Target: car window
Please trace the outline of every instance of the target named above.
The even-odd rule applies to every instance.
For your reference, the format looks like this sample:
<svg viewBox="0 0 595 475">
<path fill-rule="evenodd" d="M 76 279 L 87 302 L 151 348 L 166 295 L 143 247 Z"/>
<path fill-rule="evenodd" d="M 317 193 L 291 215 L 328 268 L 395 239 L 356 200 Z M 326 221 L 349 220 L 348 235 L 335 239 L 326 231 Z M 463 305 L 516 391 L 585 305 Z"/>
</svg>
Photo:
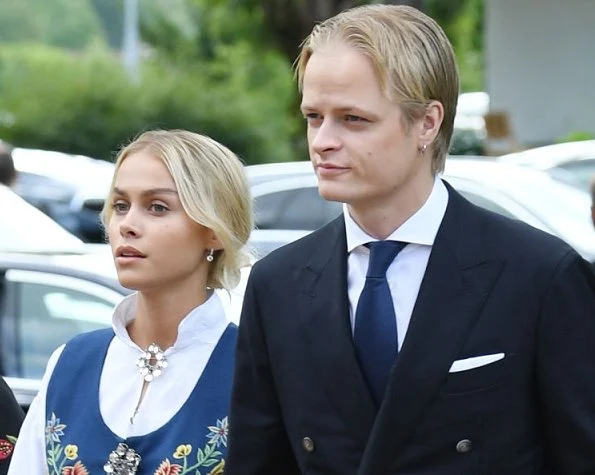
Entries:
<svg viewBox="0 0 595 475">
<path fill-rule="evenodd" d="M 258 229 L 282 229 L 305 230 L 314 230 L 319 228 L 330 221 L 341 213 L 342 208 L 340 203 L 326 201 L 319 195 L 317 187 L 306 187 L 279 191 L 257 196 L 254 201 L 255 215 L 255 224 Z"/>
<path fill-rule="evenodd" d="M 6 375 L 30 378 L 39 378 L 43 375 L 47 361 L 54 350 L 77 334 L 111 326 L 113 310 L 117 300 L 122 298 L 117 293 L 98 284 L 73 277 L 26 271 L 14 271 L 7 274 L 7 279 L 17 283 L 15 314 L 15 329 L 16 341 L 14 346 L 16 355 L 3 355 L 3 360 L 8 361 L 14 360 L 14 364 L 6 366 Z"/>
<path fill-rule="evenodd" d="M 569 162 L 561 165 L 558 167 L 573 173 L 578 176 L 579 179 L 584 183 L 588 185 L 595 176 L 595 158 L 591 159 L 577 161 Z"/>
</svg>

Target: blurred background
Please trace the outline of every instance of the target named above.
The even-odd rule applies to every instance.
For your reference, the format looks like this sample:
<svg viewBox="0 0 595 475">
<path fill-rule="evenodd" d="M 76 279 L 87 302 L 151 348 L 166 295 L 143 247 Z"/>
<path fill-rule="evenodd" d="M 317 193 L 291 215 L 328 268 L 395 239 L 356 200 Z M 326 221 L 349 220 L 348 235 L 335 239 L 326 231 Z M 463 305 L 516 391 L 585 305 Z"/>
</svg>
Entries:
<svg viewBox="0 0 595 475">
<path fill-rule="evenodd" d="M 335 0 L 0 0 L 0 156 L 10 155 L 16 169 L 15 179 L 0 188 L 4 208 L 0 216 L 0 373 L 6 377 L 25 408 L 36 389 L 51 351 L 76 333 L 110 325 L 112 308 L 127 292 L 118 283 L 98 215 L 110 185 L 115 151 L 145 129 L 183 128 L 212 136 L 238 153 L 245 162 L 254 200 L 257 227 L 250 241 L 256 258 L 325 224 L 341 212 L 341 204 L 322 201 L 317 191 L 316 179 L 308 162 L 304 125 L 292 68 L 300 43 L 315 24 L 349 7 L 367 3 L 410 4 L 428 13 L 442 25 L 455 48 L 461 76 L 461 87 L 450 154 L 443 177 L 472 202 L 498 213 L 527 222 L 568 242 L 589 261 L 595 261 L 595 235 L 590 184 L 595 172 L 595 121 L 591 120 L 595 102 L 595 29 L 595 0 L 425 0 L 378 2 Z M 237 320 L 247 270 L 236 295 L 226 296 L 230 319 Z"/>
<path fill-rule="evenodd" d="M 303 159 L 305 155 L 302 120 L 297 107 L 297 92 L 292 77 L 292 65 L 301 42 L 315 23 L 354 5 L 374 2 L 327 0 L 1 0 L 0 5 L 0 138 L 20 147 L 60 151 L 109 160 L 120 145 L 142 130 L 155 127 L 199 130 L 228 145 L 249 164 Z M 483 0 L 420 0 L 413 2 L 384 2 L 414 4 L 435 17 L 447 30 L 460 60 L 463 92 L 484 91 L 484 32 L 485 8 Z M 470 97 L 463 114 L 472 116 L 462 123 L 468 131 L 453 144 L 461 151 L 481 152 L 473 117 L 482 114 L 486 104 L 482 97 Z"/>
</svg>

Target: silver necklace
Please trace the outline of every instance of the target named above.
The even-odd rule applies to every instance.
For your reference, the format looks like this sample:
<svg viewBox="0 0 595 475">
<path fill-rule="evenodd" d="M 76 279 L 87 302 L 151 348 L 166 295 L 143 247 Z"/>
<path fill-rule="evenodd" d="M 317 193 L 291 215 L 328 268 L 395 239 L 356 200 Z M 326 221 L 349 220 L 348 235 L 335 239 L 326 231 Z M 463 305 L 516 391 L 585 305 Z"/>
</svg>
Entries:
<svg viewBox="0 0 595 475">
<path fill-rule="evenodd" d="M 146 382 L 150 382 L 155 378 L 161 375 L 163 370 L 168 366 L 168 362 L 163 350 L 155 343 L 151 343 L 143 353 L 136 363 L 140 373 Z"/>
</svg>

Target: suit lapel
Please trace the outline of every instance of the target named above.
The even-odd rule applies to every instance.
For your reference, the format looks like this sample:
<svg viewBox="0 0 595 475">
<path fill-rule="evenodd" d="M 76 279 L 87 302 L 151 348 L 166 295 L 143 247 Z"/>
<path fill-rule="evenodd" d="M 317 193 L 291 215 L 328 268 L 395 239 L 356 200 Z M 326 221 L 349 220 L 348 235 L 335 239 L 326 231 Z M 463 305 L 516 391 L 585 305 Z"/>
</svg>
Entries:
<svg viewBox="0 0 595 475">
<path fill-rule="evenodd" d="M 449 192 L 449 204 L 434 244 L 421 286 L 405 340 L 392 372 L 384 402 L 379 411 L 359 472 L 363 474 L 381 473 L 387 469 L 395 458 L 395 453 L 423 415 L 425 409 L 439 388 L 450 367 L 466 340 L 483 307 L 486 297 L 501 271 L 502 263 L 498 261 L 485 261 L 481 244 L 478 211 L 447 185 Z"/>
<path fill-rule="evenodd" d="M 319 374 L 320 385 L 324 388 L 330 399 L 336 406 L 347 426 L 362 448 L 365 446 L 377 412 L 358 365 L 353 342 L 349 316 L 349 307 L 347 291 L 347 248 L 343 216 L 342 215 L 316 235 L 317 250 L 298 272 L 298 280 L 301 286 L 301 296 L 299 300 L 299 315 L 302 339 L 305 343 L 307 353 L 314 359 L 310 362 Z"/>
</svg>

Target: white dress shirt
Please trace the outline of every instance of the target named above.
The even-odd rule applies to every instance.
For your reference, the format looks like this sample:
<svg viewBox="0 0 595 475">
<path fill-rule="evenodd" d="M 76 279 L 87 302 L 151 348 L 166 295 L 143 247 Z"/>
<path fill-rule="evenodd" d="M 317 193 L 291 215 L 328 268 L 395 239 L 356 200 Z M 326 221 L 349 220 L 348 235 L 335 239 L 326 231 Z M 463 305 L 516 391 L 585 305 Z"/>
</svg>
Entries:
<svg viewBox="0 0 595 475">
<path fill-rule="evenodd" d="M 386 272 L 395 311 L 398 336 L 398 345 L 400 350 L 404 340 L 435 238 L 445 213 L 448 202 L 448 192 L 443 182 L 436 177 L 431 193 L 422 207 L 390 235 L 385 239 L 410 243 L 397 255 Z M 343 206 L 343 213 L 345 218 L 348 258 L 348 294 L 350 305 L 350 319 L 353 332 L 355 321 L 355 312 L 359 298 L 364 286 L 369 260 L 369 250 L 364 244 L 378 240 L 361 229 L 349 214 L 347 206 Z"/>
<path fill-rule="evenodd" d="M 99 392 L 100 412 L 109 429 L 122 438 L 145 435 L 161 427 L 171 419 L 188 398 L 205 368 L 209 358 L 228 324 L 222 304 L 216 293 L 211 293 L 206 302 L 192 310 L 179 324 L 177 338 L 173 346 L 164 351 L 169 363 L 161 375 L 150 382 L 136 415 L 131 419 L 136 409 L 144 382 L 135 363 L 144 351 L 130 339 L 126 327 L 135 316 L 136 294 L 126 297 L 115 309 L 112 321 L 115 336 L 109 345 L 101 375 Z M 46 415 L 46 392 L 51 375 L 64 346 L 55 351 L 49 361 L 41 385 L 41 389 L 32 404 L 21 429 L 9 469 L 9 475 L 35 474 L 47 474 L 45 437 Z"/>
</svg>

